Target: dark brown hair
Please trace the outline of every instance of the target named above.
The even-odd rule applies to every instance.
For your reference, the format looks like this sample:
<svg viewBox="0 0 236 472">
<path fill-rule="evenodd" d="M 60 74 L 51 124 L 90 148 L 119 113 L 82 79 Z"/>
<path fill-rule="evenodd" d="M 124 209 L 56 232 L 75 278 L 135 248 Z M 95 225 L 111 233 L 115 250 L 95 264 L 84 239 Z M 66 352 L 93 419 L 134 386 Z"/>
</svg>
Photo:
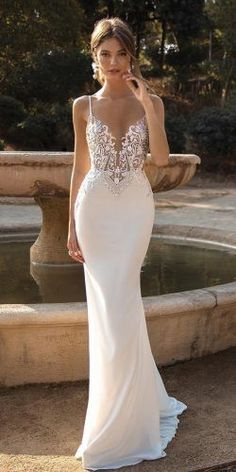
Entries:
<svg viewBox="0 0 236 472">
<path fill-rule="evenodd" d="M 131 70 L 134 75 L 139 78 L 143 79 L 149 88 L 147 81 L 143 77 L 139 65 L 138 61 L 135 56 L 135 42 L 133 34 L 130 28 L 126 22 L 122 20 L 118 17 L 113 17 L 111 18 L 106 18 L 102 19 L 95 23 L 93 33 L 92 31 L 90 47 L 91 45 L 91 52 L 93 59 L 96 64 L 96 48 L 104 41 L 111 38 L 116 38 L 127 51 L 131 58 Z M 93 77 L 103 86 L 104 81 L 104 77 L 98 66 L 94 71 Z"/>
</svg>

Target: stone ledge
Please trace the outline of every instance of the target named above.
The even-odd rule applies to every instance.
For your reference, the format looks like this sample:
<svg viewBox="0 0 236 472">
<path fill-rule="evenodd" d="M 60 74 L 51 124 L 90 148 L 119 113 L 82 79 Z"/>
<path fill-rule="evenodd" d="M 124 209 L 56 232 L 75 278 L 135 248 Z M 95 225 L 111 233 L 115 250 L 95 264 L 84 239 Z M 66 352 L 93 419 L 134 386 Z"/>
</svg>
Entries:
<svg viewBox="0 0 236 472">
<path fill-rule="evenodd" d="M 153 235 L 159 236 L 159 233 L 161 237 L 165 236 L 166 237 L 173 240 L 175 239 L 179 240 L 181 237 L 188 241 L 205 242 L 203 243 L 210 244 L 212 243 L 218 246 L 230 248 L 236 251 L 236 232 L 234 231 L 222 230 L 214 228 L 205 227 L 197 226 L 169 224 L 156 224 L 156 222 L 153 226 Z"/>
<path fill-rule="evenodd" d="M 66 152 L 44 151 L 46 152 L 38 151 L 1 151 L 0 156 L 0 166 L 18 166 L 22 165 L 27 166 L 71 166 L 73 162 L 74 152 Z M 201 160 L 198 155 L 192 154 L 170 154 L 169 162 L 168 165 L 173 166 L 180 164 L 184 165 L 188 164 L 190 159 L 193 164 L 200 164 Z M 149 152 L 147 159 L 151 162 L 151 155 Z M 155 166 L 154 162 L 152 166 Z"/>
<path fill-rule="evenodd" d="M 187 315 L 190 311 L 193 313 L 203 309 L 205 310 L 211 308 L 236 304 L 236 282 L 232 282 L 227 284 L 214 286 L 206 288 L 167 294 L 143 298 L 146 318 L 151 321 L 154 318 L 158 317 L 173 316 L 186 313 Z M 25 304 L 10 304 L 0 305 L 0 328 L 4 327 L 49 325 L 54 324 L 60 325 L 79 324 L 87 324 L 87 302 L 74 302 L 72 303 L 63 303 Z"/>
<path fill-rule="evenodd" d="M 63 167 L 67 166 L 72 167 L 74 152 L 51 152 L 47 151 L 43 152 L 39 151 L 13 151 L 2 151 L 0 154 L 0 166 L 21 166 L 34 167 L 38 166 L 40 167 L 63 166 Z"/>
<path fill-rule="evenodd" d="M 88 348 L 88 330 L 87 303 L 70 303 L 58 304 L 10 305 L 1 306 L 0 313 L 0 351 L 4 360 L 0 367 L 0 386 L 6 386 L 19 385 L 27 383 L 58 382 L 87 379 L 89 375 Z M 236 282 L 221 286 L 153 297 L 147 297 L 143 299 L 148 333 L 154 358 L 161 365 L 170 365 L 180 361 L 202 356 L 229 348 L 235 344 L 234 323 L 236 307 Z"/>
</svg>

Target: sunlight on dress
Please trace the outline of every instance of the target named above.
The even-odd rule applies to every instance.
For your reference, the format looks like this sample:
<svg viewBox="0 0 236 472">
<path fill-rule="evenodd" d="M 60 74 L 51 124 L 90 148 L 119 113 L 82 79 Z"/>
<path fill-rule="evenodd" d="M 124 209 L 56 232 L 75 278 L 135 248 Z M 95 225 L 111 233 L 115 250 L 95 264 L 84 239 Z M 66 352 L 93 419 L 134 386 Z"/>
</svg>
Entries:
<svg viewBox="0 0 236 472">
<path fill-rule="evenodd" d="M 112 134 L 108 125 L 94 116 L 91 96 L 89 96 L 90 111 L 86 131 L 91 161 L 91 168 L 84 178 L 77 195 L 74 211 L 77 237 L 85 260 L 84 267 L 88 313 L 89 341 L 89 395 L 82 440 L 75 454 L 76 459 L 81 459 L 83 468 L 92 470 L 117 468 L 139 463 L 143 460 L 155 460 L 166 456 L 165 448 L 176 433 L 179 421 L 178 416 L 188 407 L 184 403 L 168 395 L 152 354 L 142 299 L 140 279 L 141 269 L 150 241 L 154 221 L 155 207 L 152 189 L 143 167 L 148 151 L 148 129 L 145 115 L 131 124 L 121 142 L 120 150 L 116 150 L 117 140 Z"/>
</svg>

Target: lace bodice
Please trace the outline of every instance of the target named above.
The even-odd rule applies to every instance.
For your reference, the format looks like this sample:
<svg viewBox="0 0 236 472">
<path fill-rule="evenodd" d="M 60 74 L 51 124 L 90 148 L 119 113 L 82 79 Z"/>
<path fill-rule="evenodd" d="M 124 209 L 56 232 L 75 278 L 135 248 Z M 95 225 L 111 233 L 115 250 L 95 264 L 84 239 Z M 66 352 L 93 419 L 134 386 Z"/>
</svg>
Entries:
<svg viewBox="0 0 236 472">
<path fill-rule="evenodd" d="M 91 168 L 90 172 L 102 173 L 103 177 L 113 194 L 118 195 L 130 181 L 133 177 L 140 178 L 140 172 L 143 172 L 144 161 L 147 155 L 149 146 L 148 135 L 148 129 L 145 115 L 129 127 L 125 135 L 121 140 L 121 148 L 118 152 L 115 147 L 116 143 L 116 139 L 109 130 L 108 126 L 94 116 L 92 108 L 92 99 L 89 95 L 89 114 L 86 131 L 86 135 L 91 161 Z"/>
</svg>

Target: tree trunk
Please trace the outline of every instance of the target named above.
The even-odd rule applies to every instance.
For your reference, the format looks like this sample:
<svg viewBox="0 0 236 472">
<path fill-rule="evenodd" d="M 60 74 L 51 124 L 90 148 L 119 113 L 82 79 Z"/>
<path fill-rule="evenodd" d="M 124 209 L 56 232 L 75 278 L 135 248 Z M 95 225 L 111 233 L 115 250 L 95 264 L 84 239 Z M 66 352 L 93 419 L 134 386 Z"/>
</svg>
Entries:
<svg viewBox="0 0 236 472">
<path fill-rule="evenodd" d="M 225 103 L 227 97 L 229 92 L 231 79 L 233 75 L 233 63 L 230 68 L 226 77 L 224 85 L 222 89 L 221 98 L 221 107 L 224 107 Z"/>
</svg>

